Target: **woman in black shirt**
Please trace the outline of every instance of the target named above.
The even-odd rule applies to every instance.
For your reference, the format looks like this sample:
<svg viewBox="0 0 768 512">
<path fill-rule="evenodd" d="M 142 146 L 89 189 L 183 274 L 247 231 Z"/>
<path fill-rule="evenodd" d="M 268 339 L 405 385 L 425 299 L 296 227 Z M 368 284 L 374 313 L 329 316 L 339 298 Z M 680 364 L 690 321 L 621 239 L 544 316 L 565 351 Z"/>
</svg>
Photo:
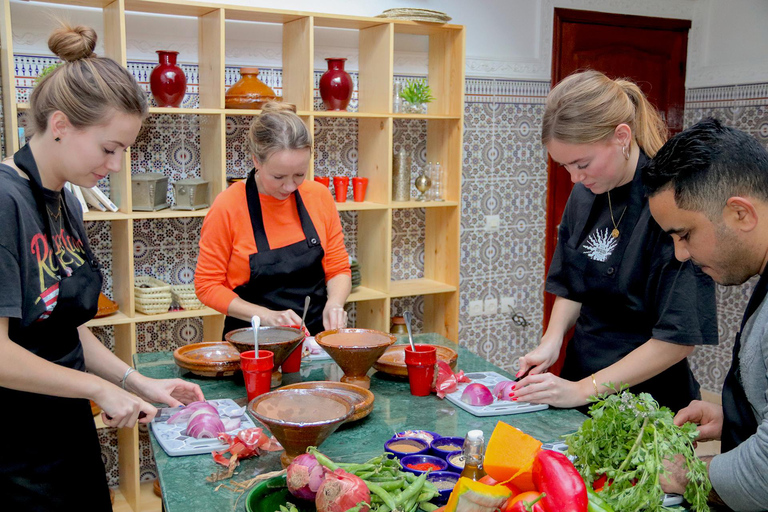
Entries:
<svg viewBox="0 0 768 512">
<path fill-rule="evenodd" d="M 640 168 L 663 145 L 667 132 L 659 115 L 634 82 L 610 79 L 596 70 L 572 74 L 555 87 L 548 96 L 543 123 L 542 140 L 552 158 L 566 169 L 575 185 L 567 203 L 558 232 L 558 244 L 547 276 L 546 291 L 557 295 L 548 326 L 538 347 L 521 358 L 519 375 L 530 374 L 517 384 L 516 399 L 562 407 L 582 406 L 596 393 L 612 392 L 611 386 L 629 385 L 632 392 L 650 392 L 659 403 L 678 411 L 701 393 L 686 359 L 696 345 L 718 343 L 714 283 L 691 264 L 676 261 L 672 240 L 652 219 L 640 180 Z M 559 355 L 565 334 L 575 325 L 575 333 L 567 348 L 563 371 L 559 377 L 547 372 Z"/>
</svg>

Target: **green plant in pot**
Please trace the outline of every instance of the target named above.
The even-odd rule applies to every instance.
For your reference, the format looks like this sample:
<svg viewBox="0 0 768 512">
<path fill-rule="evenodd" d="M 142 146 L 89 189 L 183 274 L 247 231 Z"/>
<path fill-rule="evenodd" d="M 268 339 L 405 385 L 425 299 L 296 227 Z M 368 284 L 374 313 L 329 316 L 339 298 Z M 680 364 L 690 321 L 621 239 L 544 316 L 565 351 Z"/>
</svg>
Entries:
<svg viewBox="0 0 768 512">
<path fill-rule="evenodd" d="M 424 106 L 435 99 L 432 95 L 430 87 L 425 80 L 421 79 L 419 80 L 408 80 L 400 92 L 400 96 L 403 101 L 402 111 L 408 113 L 424 113 Z"/>
</svg>

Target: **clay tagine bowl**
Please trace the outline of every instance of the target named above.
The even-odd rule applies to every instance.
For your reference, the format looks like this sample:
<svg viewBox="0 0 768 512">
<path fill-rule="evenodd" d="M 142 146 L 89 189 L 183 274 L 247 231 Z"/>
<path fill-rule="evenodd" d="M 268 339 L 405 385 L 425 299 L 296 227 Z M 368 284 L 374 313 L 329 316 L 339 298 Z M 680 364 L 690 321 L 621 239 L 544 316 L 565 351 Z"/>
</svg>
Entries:
<svg viewBox="0 0 768 512">
<path fill-rule="evenodd" d="M 316 335 L 315 340 L 334 360 L 341 368 L 344 374 L 340 381 L 370 389 L 370 379 L 367 375 L 368 371 L 390 345 L 394 344 L 397 338 L 393 335 L 375 330 L 347 328 L 325 331 Z"/>
<path fill-rule="evenodd" d="M 282 374 L 279 370 L 280 366 L 305 338 L 304 333 L 297 328 L 272 326 L 261 326 L 259 330 L 259 349 L 273 352 L 274 364 L 271 387 L 278 387 L 282 382 Z M 225 340 L 234 346 L 240 353 L 254 349 L 253 328 L 247 327 L 231 331 L 225 334 Z"/>
<path fill-rule="evenodd" d="M 215 378 L 229 377 L 240 369 L 240 359 L 238 351 L 228 342 L 201 342 L 187 345 L 177 348 L 173 354 L 176 365 L 196 375 Z"/>
<path fill-rule="evenodd" d="M 312 446 L 318 447 L 342 424 L 354 413 L 354 407 L 346 397 L 332 391 L 320 389 L 280 389 L 256 397 L 248 405 L 249 412 L 265 426 L 280 443 L 285 450 L 281 457 L 281 463 L 285 469 L 295 457 L 306 452 L 307 447 Z"/>
</svg>

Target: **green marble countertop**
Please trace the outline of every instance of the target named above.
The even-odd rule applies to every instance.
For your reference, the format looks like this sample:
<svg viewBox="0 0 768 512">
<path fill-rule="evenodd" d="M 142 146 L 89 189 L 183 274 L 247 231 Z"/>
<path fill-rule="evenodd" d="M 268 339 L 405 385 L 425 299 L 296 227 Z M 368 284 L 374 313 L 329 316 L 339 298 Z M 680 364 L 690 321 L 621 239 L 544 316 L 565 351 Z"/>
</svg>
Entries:
<svg viewBox="0 0 768 512">
<path fill-rule="evenodd" d="M 426 429 L 444 436 L 465 436 L 468 430 L 482 429 L 488 439 L 497 422 L 501 420 L 522 430 L 543 442 L 554 441 L 578 428 L 586 417 L 575 410 L 550 409 L 531 413 L 489 417 L 476 417 L 435 396 L 417 397 L 410 395 L 407 380 L 372 371 L 370 388 L 375 396 L 374 410 L 368 417 L 341 427 L 320 446 L 321 451 L 338 462 L 364 461 L 383 453 L 383 443 L 396 432 L 408 429 Z M 214 490 L 218 484 L 207 483 L 206 478 L 223 467 L 216 464 L 210 454 L 193 456 L 169 457 L 159 445 L 150 431 L 150 437 L 160 480 L 166 512 L 201 510 L 230 512 L 245 510 L 245 495 L 235 504 L 240 494 L 224 489 Z M 181 377 L 199 384 L 207 399 L 231 398 L 244 405 L 246 395 L 241 373 L 226 379 L 213 379 L 198 377 L 176 366 L 171 352 L 134 354 L 135 367 L 144 375 L 155 378 Z M 435 334 L 415 335 L 416 342 L 446 345 L 458 351 L 458 368 L 467 373 L 478 371 L 494 371 L 511 377 L 508 373 L 467 350 Z M 300 373 L 283 375 L 283 384 L 301 381 L 338 380 L 344 374 L 332 360 L 312 362 L 304 361 Z M 242 461 L 233 480 L 244 481 L 264 472 L 281 470 L 278 451 Z"/>
</svg>

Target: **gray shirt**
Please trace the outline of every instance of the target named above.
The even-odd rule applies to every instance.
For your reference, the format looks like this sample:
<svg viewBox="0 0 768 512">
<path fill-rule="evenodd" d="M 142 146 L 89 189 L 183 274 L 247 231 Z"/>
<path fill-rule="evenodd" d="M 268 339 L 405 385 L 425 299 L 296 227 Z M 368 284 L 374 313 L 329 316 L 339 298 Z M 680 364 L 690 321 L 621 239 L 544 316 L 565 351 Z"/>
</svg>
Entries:
<svg viewBox="0 0 768 512">
<path fill-rule="evenodd" d="M 747 322 L 742 335 L 742 345 L 739 355 L 739 361 L 742 384 L 754 415 L 758 424 L 757 432 L 733 450 L 714 457 L 710 463 L 709 476 L 715 490 L 730 508 L 737 512 L 768 511 L 768 300 L 766 298 Z"/>
</svg>

